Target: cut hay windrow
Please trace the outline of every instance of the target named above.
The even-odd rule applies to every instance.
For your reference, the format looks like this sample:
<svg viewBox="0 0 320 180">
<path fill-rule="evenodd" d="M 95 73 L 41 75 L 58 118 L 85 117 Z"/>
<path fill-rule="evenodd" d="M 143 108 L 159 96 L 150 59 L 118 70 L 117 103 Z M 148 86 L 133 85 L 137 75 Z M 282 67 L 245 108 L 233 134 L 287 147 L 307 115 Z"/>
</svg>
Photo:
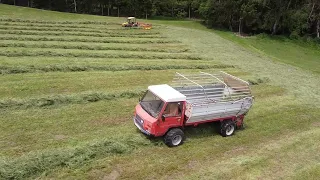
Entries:
<svg viewBox="0 0 320 180">
<path fill-rule="evenodd" d="M 76 52 L 59 52 L 47 50 L 48 51 L 26 51 L 13 50 L 11 51 L 0 51 L 0 56 L 15 57 L 28 56 L 32 57 L 30 56 L 36 57 L 34 56 L 53 57 L 77 57 L 81 58 L 82 57 L 87 58 L 85 57 L 92 58 L 125 58 L 144 59 L 179 59 L 194 60 L 198 60 L 202 59 L 198 56 L 197 56 L 190 54 L 178 54 L 162 53 L 156 54 L 128 53 L 98 53 Z"/>
<path fill-rule="evenodd" d="M 60 25 L 55 24 L 51 24 L 27 23 L 20 23 L 2 22 L 0 20 L 0 25 L 8 26 L 6 25 L 13 26 L 18 26 L 35 27 L 45 27 L 62 28 L 74 28 L 83 29 L 81 28 L 88 29 L 94 29 L 99 30 L 103 29 L 112 30 L 140 30 L 138 29 L 133 29 L 123 28 L 117 25 L 118 28 L 107 28 L 107 27 L 103 25 L 99 25 L 91 26 L 87 25 L 71 24 L 58 24 Z M 114 24 L 113 26 L 115 26 Z"/>
<path fill-rule="evenodd" d="M 26 154 L 20 157 L 0 160 L 0 179 L 34 179 L 35 176 L 39 175 L 56 168 L 75 168 L 80 167 L 90 162 L 95 159 L 104 158 L 111 156 L 123 154 L 127 154 L 131 153 L 135 149 L 144 147 L 148 146 L 152 146 L 152 143 L 136 133 L 136 135 L 131 134 L 126 136 L 122 135 L 117 137 L 112 138 L 102 139 L 95 141 L 79 146 L 60 149 L 53 149 L 45 151 L 33 153 Z"/>
<path fill-rule="evenodd" d="M 140 44 L 158 43 L 162 44 L 163 43 L 180 43 L 180 41 L 164 39 L 122 39 L 124 40 L 116 39 L 101 39 L 103 38 L 97 39 L 77 38 L 68 38 L 52 37 L 48 37 L 42 36 L 44 37 L 39 36 L 35 37 L 21 36 L 0 36 L 0 40 L 7 40 L 26 41 L 52 41 L 71 42 L 86 42 L 105 43 L 121 43 Z"/>
<path fill-rule="evenodd" d="M 158 52 L 163 52 L 176 53 L 187 52 L 190 50 L 186 48 L 159 48 L 153 48 L 133 47 L 129 47 L 121 46 L 123 47 L 109 46 L 101 46 L 95 45 L 77 44 L 79 45 L 73 44 L 75 45 L 67 44 L 54 44 L 36 43 L 32 44 L 20 43 L 1 43 L 0 41 L 0 47 L 14 47 L 33 48 L 39 48 L 58 49 L 70 49 L 89 50 L 114 50 L 133 51 L 139 51 Z"/>
<path fill-rule="evenodd" d="M 115 93 L 93 92 L 87 92 L 79 94 L 59 95 L 55 95 L 43 97 L 36 98 L 20 99 L 8 99 L 0 100 L 0 109 L 11 108 L 21 108 L 44 107 L 65 104 L 81 104 L 85 103 L 96 102 L 104 100 L 111 100 L 119 98 L 128 98 L 139 97 L 143 94 L 143 90 L 136 90 L 132 91 L 126 91 Z"/>
<path fill-rule="evenodd" d="M 80 36 L 99 37 L 125 37 L 144 38 L 157 38 L 161 39 L 162 38 L 166 38 L 166 37 L 159 35 L 144 35 L 126 34 L 120 34 L 114 33 L 116 34 L 111 33 L 105 34 L 107 33 L 90 33 L 72 32 L 63 32 L 45 31 L 32 31 L 14 30 L 9 30 L 11 31 L 4 30 L 0 30 L 0 34 L 6 34 L 23 35 L 27 35 L 46 36 Z"/>
<path fill-rule="evenodd" d="M 146 35 L 151 35 L 160 34 L 160 32 L 158 31 L 145 31 L 141 30 L 141 31 L 136 30 L 130 31 L 131 30 L 123 31 L 118 32 L 120 31 L 109 30 L 93 29 L 85 29 L 67 28 L 63 28 L 45 27 L 36 27 L 18 26 L 1 26 L 1 22 L 0 25 L 0 29 L 7 30 L 21 30 L 40 31 L 53 31 L 72 32 L 87 32 L 98 33 L 115 34 L 119 34 Z"/>
<path fill-rule="evenodd" d="M 24 73 L 47 72 L 65 72 L 88 71 L 116 71 L 139 70 L 157 70 L 180 69 L 213 69 L 217 68 L 221 69 L 226 68 L 232 68 L 235 66 L 219 64 L 214 64 L 216 65 L 127 65 L 119 66 L 121 65 L 115 66 L 113 65 L 109 66 L 100 66 L 86 65 L 88 66 L 82 65 L 58 65 L 36 66 L 31 65 L 27 66 L 0 66 L 0 74 L 15 74 Z"/>
<path fill-rule="evenodd" d="M 53 21 L 35 20 L 19 19 L 15 19 L 5 18 L 7 19 L 1 18 L 0 21 L 5 22 L 11 22 L 28 23 L 32 23 L 49 24 L 92 24 L 109 25 L 121 25 L 121 23 L 112 22 L 100 21 Z"/>
</svg>

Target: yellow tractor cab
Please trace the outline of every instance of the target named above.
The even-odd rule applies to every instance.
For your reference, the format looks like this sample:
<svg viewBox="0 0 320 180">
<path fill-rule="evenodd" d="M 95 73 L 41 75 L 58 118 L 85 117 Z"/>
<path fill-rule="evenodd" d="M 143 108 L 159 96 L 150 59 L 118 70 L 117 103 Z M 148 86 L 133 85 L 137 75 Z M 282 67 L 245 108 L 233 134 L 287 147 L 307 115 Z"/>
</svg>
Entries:
<svg viewBox="0 0 320 180">
<path fill-rule="evenodd" d="M 136 18 L 134 17 L 128 17 L 127 20 L 127 22 L 124 22 L 122 25 L 122 27 L 137 27 L 140 25 L 136 22 Z"/>
</svg>

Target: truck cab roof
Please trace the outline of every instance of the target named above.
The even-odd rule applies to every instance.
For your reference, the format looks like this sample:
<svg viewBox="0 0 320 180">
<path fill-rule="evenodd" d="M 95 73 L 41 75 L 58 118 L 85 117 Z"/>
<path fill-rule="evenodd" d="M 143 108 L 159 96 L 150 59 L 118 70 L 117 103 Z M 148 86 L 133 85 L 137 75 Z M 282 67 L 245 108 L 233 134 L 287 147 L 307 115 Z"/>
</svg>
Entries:
<svg viewBox="0 0 320 180">
<path fill-rule="evenodd" d="M 161 84 L 163 85 L 153 85 L 148 87 L 148 90 L 152 92 L 153 94 L 157 96 L 161 99 L 166 102 L 173 102 L 186 101 L 186 96 L 182 94 L 181 93 L 170 86 L 166 84 Z"/>
</svg>

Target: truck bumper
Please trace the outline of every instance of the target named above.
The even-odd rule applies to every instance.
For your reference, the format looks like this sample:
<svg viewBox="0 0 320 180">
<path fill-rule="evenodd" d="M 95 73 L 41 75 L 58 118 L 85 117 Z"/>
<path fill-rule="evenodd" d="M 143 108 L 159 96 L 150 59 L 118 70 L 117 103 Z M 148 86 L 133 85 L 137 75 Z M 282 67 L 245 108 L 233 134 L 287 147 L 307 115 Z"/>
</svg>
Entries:
<svg viewBox="0 0 320 180">
<path fill-rule="evenodd" d="M 143 129 L 144 128 L 140 126 L 136 121 L 137 121 L 135 117 L 133 119 L 135 125 L 140 131 L 146 135 L 151 136 L 150 132 L 147 131 Z"/>
</svg>

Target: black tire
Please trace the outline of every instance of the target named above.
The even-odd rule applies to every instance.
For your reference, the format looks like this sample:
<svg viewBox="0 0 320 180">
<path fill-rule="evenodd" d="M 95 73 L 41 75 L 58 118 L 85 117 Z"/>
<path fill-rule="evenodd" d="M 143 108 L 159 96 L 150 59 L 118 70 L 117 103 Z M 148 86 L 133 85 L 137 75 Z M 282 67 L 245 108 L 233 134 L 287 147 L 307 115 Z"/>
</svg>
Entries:
<svg viewBox="0 0 320 180">
<path fill-rule="evenodd" d="M 175 129 L 170 129 L 166 134 L 164 137 L 164 141 L 167 146 L 171 147 L 175 147 L 180 145 L 183 144 L 185 138 L 184 133 L 181 129 L 177 128 L 173 128 Z"/>
<path fill-rule="evenodd" d="M 221 123 L 220 134 L 224 137 L 232 136 L 234 133 L 236 128 L 235 123 L 231 120 L 225 120 L 227 121 L 222 121 Z"/>
</svg>

